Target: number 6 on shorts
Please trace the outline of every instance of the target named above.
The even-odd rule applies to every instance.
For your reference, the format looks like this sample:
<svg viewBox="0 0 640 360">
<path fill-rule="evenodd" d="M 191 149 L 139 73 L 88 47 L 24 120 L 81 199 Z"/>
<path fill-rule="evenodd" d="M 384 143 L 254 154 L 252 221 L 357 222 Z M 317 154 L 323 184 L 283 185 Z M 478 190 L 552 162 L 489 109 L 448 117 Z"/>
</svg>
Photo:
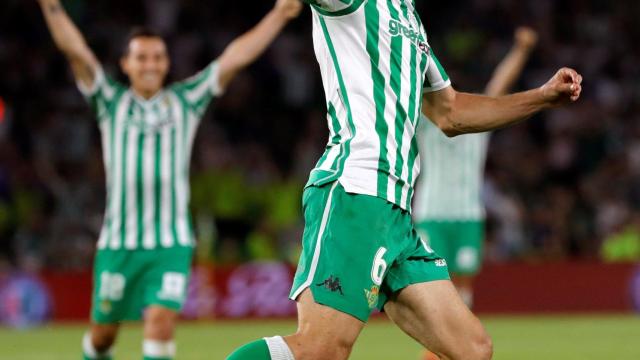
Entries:
<svg viewBox="0 0 640 360">
<path fill-rule="evenodd" d="M 386 254 L 387 250 L 384 246 L 378 249 L 378 250 L 374 258 L 373 265 L 371 271 L 371 278 L 375 285 L 380 286 L 384 278 L 384 275 L 387 268 L 387 264 L 383 257 Z"/>
</svg>

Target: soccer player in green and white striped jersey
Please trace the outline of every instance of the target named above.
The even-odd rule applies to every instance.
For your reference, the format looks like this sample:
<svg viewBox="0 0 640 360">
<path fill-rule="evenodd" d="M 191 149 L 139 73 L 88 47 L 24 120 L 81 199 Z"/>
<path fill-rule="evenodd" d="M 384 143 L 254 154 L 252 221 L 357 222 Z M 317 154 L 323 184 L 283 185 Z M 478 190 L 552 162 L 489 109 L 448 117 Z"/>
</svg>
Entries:
<svg viewBox="0 0 640 360">
<path fill-rule="evenodd" d="M 45 19 L 57 46 L 68 58 L 80 89 L 90 103 L 97 117 L 101 133 L 107 182 L 107 207 L 95 262 L 91 329 L 83 341 L 84 359 L 112 359 L 110 352 L 122 320 L 140 320 L 144 309 L 144 359 L 167 360 L 175 356 L 173 337 L 176 320 L 185 300 L 194 239 L 188 208 L 189 198 L 189 163 L 193 142 L 199 122 L 212 99 L 221 94 L 237 73 L 256 59 L 277 36 L 289 20 L 297 16 L 303 6 L 296 0 L 277 0 L 275 7 L 256 27 L 232 42 L 219 57 L 198 74 L 186 80 L 165 87 L 164 82 L 169 69 L 169 57 L 164 40 L 154 32 L 142 29 L 134 30 L 128 39 L 126 51 L 121 60 L 122 69 L 132 85 L 126 86 L 115 81 L 105 73 L 79 31 L 68 17 L 58 0 L 39 0 Z"/>
<path fill-rule="evenodd" d="M 423 242 L 414 229 L 410 213 L 414 182 L 419 173 L 419 151 L 415 134 L 421 111 L 448 135 L 487 131 L 520 121 L 544 109 L 578 100 L 581 90 L 581 77 L 574 70 L 563 68 L 547 84 L 537 89 L 504 97 L 491 97 L 461 93 L 454 90 L 446 73 L 430 47 L 413 0 L 303 0 L 312 6 L 314 46 L 324 84 L 330 134 L 326 150 L 310 176 L 303 197 L 305 224 L 302 253 L 290 297 L 297 301 L 299 326 L 295 334 L 285 337 L 276 336 L 252 342 L 238 349 L 229 356 L 229 360 L 347 359 L 354 343 L 374 308 L 382 309 L 403 330 L 443 359 L 489 359 L 492 355 L 491 340 L 479 321 L 462 302 L 449 278 L 445 261 Z"/>
<path fill-rule="evenodd" d="M 453 282 L 465 303 L 471 308 L 473 299 L 472 285 L 473 279 L 479 270 L 481 262 L 485 214 L 481 198 L 484 168 L 490 133 L 469 134 L 453 138 L 446 137 L 434 124 L 427 120 L 422 122 L 418 131 L 421 159 L 421 175 L 418 181 L 413 214 L 418 232 L 433 249 L 447 261 Z M 509 53 L 497 68 L 485 91 L 488 96 L 500 96 L 506 94 L 519 77 L 537 40 L 537 34 L 531 28 L 521 28 L 516 31 L 514 45 Z"/>
</svg>

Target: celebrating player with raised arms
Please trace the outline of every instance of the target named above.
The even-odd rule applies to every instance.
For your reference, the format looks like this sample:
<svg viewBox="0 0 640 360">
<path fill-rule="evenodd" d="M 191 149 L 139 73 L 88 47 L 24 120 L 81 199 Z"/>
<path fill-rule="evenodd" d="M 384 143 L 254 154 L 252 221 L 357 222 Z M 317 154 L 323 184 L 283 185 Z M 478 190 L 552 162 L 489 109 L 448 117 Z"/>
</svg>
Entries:
<svg viewBox="0 0 640 360">
<path fill-rule="evenodd" d="M 410 213 L 414 182 L 419 173 L 418 143 L 415 135 L 421 111 L 448 135 L 488 131 L 518 122 L 542 110 L 578 100 L 581 90 L 581 77 L 572 69 L 561 69 L 546 85 L 533 90 L 508 96 L 492 97 L 456 92 L 428 43 L 426 34 L 412 0 L 304 0 L 312 6 L 314 46 L 324 84 L 328 113 L 329 140 L 326 150 L 312 171 L 303 196 L 305 227 L 302 252 L 290 297 L 297 301 L 299 326 L 294 335 L 261 339 L 245 345 L 229 356 L 229 360 L 295 359 L 300 360 L 338 360 L 347 359 L 356 340 L 374 308 L 382 309 L 402 330 L 443 359 L 475 360 L 492 358 L 492 342 L 479 321 L 464 304 L 449 278 L 446 262 L 421 240 L 414 229 Z"/>
<path fill-rule="evenodd" d="M 433 123 L 427 120 L 421 123 L 418 133 L 422 166 L 414 203 L 414 218 L 418 232 L 428 245 L 446 260 L 454 283 L 464 302 L 471 308 L 473 300 L 472 284 L 481 264 L 485 213 L 481 198 L 482 180 L 490 133 L 470 134 L 453 138 L 446 137 Z M 519 28 L 516 32 L 514 45 L 508 54 L 496 69 L 484 93 L 491 96 L 499 96 L 507 94 L 520 75 L 537 41 L 537 33 L 529 28 Z"/>
<path fill-rule="evenodd" d="M 101 133 L 107 181 L 107 206 L 95 261 L 91 327 L 83 341 L 84 359 L 112 359 L 111 349 L 122 321 L 140 319 L 144 312 L 144 359 L 173 359 L 175 354 L 174 331 L 179 312 L 184 304 L 194 244 L 194 239 L 188 211 L 189 193 L 189 163 L 192 146 L 198 124 L 212 98 L 220 95 L 238 72 L 256 60 L 290 20 L 298 15 L 302 7 L 298 0 L 277 0 L 274 8 L 250 31 L 233 41 L 218 58 L 198 74 L 186 80 L 164 87 L 164 81 L 169 69 L 169 57 L 165 41 L 154 32 L 142 29 L 134 31 L 128 39 L 127 48 L 121 59 L 121 66 L 131 83 L 130 88 L 120 84 L 107 75 L 58 0 L 38 0 L 56 45 L 68 59 L 80 89 L 90 103 L 97 117 Z"/>
</svg>

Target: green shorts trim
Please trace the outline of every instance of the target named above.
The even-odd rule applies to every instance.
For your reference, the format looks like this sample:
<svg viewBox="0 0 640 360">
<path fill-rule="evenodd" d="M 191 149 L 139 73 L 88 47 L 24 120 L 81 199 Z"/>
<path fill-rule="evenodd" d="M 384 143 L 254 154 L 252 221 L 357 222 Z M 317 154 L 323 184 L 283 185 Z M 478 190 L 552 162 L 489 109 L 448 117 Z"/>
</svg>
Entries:
<svg viewBox="0 0 640 360">
<path fill-rule="evenodd" d="M 459 221 L 455 220 L 449 221 L 430 221 L 417 222 L 416 227 L 418 232 L 431 247 L 445 258 L 452 274 L 461 275 L 474 275 L 478 273 L 481 267 L 482 261 L 483 245 L 485 222 L 480 220 Z"/>
<path fill-rule="evenodd" d="M 290 296 L 294 301 L 308 287 L 311 291 L 316 302 L 354 316 L 363 322 L 367 321 L 373 309 L 382 309 L 387 300 L 401 290 L 411 284 L 449 279 L 446 262 L 426 245 L 414 230 L 410 214 L 401 208 L 378 197 L 347 193 L 338 181 L 321 186 L 308 186 L 304 193 L 303 200 L 305 227 L 303 238 L 303 248 Z"/>
<path fill-rule="evenodd" d="M 129 320 L 141 320 L 144 308 L 153 305 L 161 306 L 177 312 L 181 311 L 186 299 L 188 282 L 193 254 L 193 247 L 187 247 L 177 246 L 172 248 L 149 250 L 99 250 L 96 255 L 94 267 L 94 284 L 92 304 L 92 319 L 95 323 L 104 324 L 111 324 Z"/>
</svg>

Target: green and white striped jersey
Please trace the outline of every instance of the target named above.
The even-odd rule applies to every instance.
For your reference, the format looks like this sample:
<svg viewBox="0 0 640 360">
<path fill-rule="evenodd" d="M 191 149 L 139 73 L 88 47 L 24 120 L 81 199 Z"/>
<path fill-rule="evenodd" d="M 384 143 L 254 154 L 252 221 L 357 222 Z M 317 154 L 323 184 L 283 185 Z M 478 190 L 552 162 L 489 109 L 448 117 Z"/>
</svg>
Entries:
<svg viewBox="0 0 640 360">
<path fill-rule="evenodd" d="M 382 197 L 406 210 L 410 210 L 414 182 L 418 175 L 420 163 L 415 131 L 421 109 L 422 92 L 440 90 L 450 85 L 449 79 L 428 45 L 425 30 L 411 0 L 308 0 L 312 5 L 314 46 L 323 81 L 328 111 L 327 117 L 330 135 L 326 150 L 311 173 L 308 185 L 319 185 L 338 180 L 347 192 Z"/>
<path fill-rule="evenodd" d="M 101 68 L 97 71 L 93 87 L 89 89 L 79 84 L 79 88 L 88 100 L 97 116 L 101 133 L 104 164 L 106 172 L 107 202 L 105 217 L 98 243 L 98 249 L 125 250 L 168 248 L 176 246 L 193 246 L 194 240 L 188 207 L 190 194 L 189 183 L 189 166 L 193 142 L 201 118 L 213 97 L 220 94 L 217 66 L 215 62 L 193 77 L 165 88 L 149 100 L 145 100 L 121 84 L 106 76 Z"/>
<path fill-rule="evenodd" d="M 422 163 L 422 174 L 418 180 L 416 196 L 414 202 L 414 217 L 416 222 L 429 221 L 471 221 L 484 220 L 485 212 L 481 199 L 485 160 L 486 158 L 490 133 L 468 134 L 452 138 L 446 137 L 441 130 L 427 119 L 423 117 L 418 133 Z"/>
</svg>

